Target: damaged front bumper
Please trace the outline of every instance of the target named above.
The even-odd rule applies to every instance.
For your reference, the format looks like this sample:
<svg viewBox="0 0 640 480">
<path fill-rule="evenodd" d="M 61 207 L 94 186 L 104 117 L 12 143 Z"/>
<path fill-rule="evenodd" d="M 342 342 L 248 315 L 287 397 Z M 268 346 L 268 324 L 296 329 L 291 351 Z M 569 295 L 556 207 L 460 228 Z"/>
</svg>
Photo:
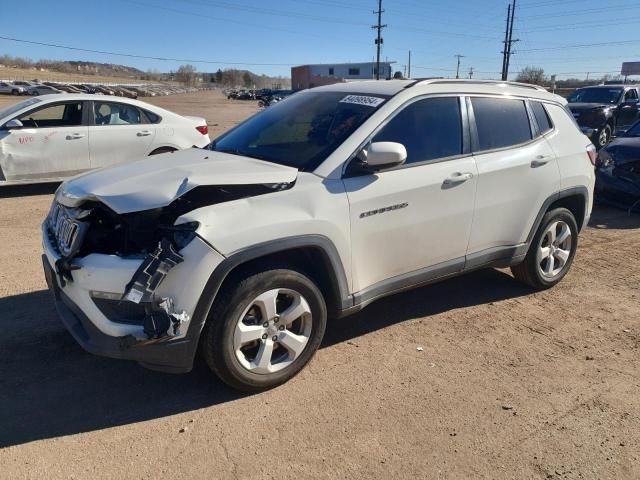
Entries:
<svg viewBox="0 0 640 480">
<path fill-rule="evenodd" d="M 197 316 L 196 307 L 212 272 L 225 258 L 197 236 L 179 252 L 180 261 L 173 264 L 162 276 L 160 285 L 145 285 L 150 296 L 140 296 L 134 293 L 140 286 L 140 275 L 149 259 L 141 256 L 128 258 L 105 254 L 90 254 L 84 257 L 73 258 L 71 270 L 63 274 L 54 270 L 65 262 L 50 238 L 46 222 L 43 226 L 43 263 L 48 286 L 54 297 L 57 311 L 66 327 L 82 347 L 91 353 L 114 358 L 135 360 L 149 368 L 179 373 L 189 371 L 192 367 L 198 340 L 204 319 Z M 168 322 L 168 329 L 163 327 Z"/>
</svg>

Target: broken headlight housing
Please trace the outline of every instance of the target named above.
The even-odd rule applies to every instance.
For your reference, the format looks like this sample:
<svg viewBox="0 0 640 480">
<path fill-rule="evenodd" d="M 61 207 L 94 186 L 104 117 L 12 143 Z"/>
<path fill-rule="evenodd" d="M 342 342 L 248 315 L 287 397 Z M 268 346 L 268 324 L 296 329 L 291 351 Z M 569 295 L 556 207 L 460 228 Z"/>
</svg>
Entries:
<svg viewBox="0 0 640 480">
<path fill-rule="evenodd" d="M 187 246 L 197 236 L 196 231 L 199 226 L 199 222 L 187 222 L 179 225 L 160 227 L 164 230 L 172 233 L 173 242 L 177 249 L 177 250 L 181 250 Z"/>
</svg>

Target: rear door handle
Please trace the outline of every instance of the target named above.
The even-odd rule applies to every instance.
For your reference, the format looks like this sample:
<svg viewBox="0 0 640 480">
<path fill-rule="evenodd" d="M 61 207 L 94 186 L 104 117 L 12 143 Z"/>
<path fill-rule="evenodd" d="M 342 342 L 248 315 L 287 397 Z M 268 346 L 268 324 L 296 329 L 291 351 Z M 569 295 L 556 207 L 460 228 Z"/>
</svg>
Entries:
<svg viewBox="0 0 640 480">
<path fill-rule="evenodd" d="M 143 137 L 144 136 L 148 136 L 152 135 L 152 132 L 149 130 L 142 130 L 144 131 L 139 131 L 137 134 L 137 136 Z"/>
<path fill-rule="evenodd" d="M 539 155 L 531 162 L 531 168 L 535 168 L 543 166 L 547 164 L 551 161 L 551 156 Z"/>
<path fill-rule="evenodd" d="M 80 139 L 85 137 L 85 135 L 80 133 L 74 133 L 67 136 L 67 140 Z"/>
<path fill-rule="evenodd" d="M 458 184 L 463 183 L 473 178 L 473 174 L 469 172 L 459 173 L 461 172 L 457 172 L 448 177 L 443 182 L 444 185 L 454 185 Z"/>
</svg>

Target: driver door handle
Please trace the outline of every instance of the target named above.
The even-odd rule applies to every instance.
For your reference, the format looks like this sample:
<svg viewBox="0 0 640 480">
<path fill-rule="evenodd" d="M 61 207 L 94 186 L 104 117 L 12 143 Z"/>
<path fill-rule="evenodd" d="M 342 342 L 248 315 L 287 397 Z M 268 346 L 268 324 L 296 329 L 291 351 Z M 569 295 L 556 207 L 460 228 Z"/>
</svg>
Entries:
<svg viewBox="0 0 640 480">
<path fill-rule="evenodd" d="M 540 167 L 545 165 L 549 163 L 551 159 L 551 156 L 539 155 L 531 162 L 531 167 L 534 168 Z"/>
<path fill-rule="evenodd" d="M 448 177 L 443 182 L 444 185 L 454 185 L 463 183 L 473 178 L 473 174 L 469 172 L 459 173 L 461 172 L 457 172 Z"/>
<path fill-rule="evenodd" d="M 152 133 L 150 130 L 142 130 L 137 133 L 137 136 L 141 137 L 145 136 L 149 136 L 153 134 Z"/>
<path fill-rule="evenodd" d="M 74 133 L 72 134 L 71 134 L 66 137 L 68 141 L 69 140 L 80 139 L 85 137 L 85 135 L 80 133 Z"/>
</svg>

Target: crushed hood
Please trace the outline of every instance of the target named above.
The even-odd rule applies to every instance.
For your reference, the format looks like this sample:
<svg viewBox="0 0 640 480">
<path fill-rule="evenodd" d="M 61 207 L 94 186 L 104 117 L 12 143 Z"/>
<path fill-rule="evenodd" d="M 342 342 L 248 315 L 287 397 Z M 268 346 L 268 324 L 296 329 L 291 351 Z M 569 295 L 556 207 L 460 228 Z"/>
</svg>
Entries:
<svg viewBox="0 0 640 480">
<path fill-rule="evenodd" d="M 246 157 L 193 148 L 188 150 L 148 157 L 142 160 L 113 167 L 90 172 L 68 180 L 57 190 L 56 199 L 61 203 L 70 207 L 76 207 L 87 201 L 99 201 L 120 214 L 164 207 L 191 190 L 199 186 L 214 185 L 246 185 L 292 183 L 297 177 L 298 170 L 294 168 Z"/>
</svg>

